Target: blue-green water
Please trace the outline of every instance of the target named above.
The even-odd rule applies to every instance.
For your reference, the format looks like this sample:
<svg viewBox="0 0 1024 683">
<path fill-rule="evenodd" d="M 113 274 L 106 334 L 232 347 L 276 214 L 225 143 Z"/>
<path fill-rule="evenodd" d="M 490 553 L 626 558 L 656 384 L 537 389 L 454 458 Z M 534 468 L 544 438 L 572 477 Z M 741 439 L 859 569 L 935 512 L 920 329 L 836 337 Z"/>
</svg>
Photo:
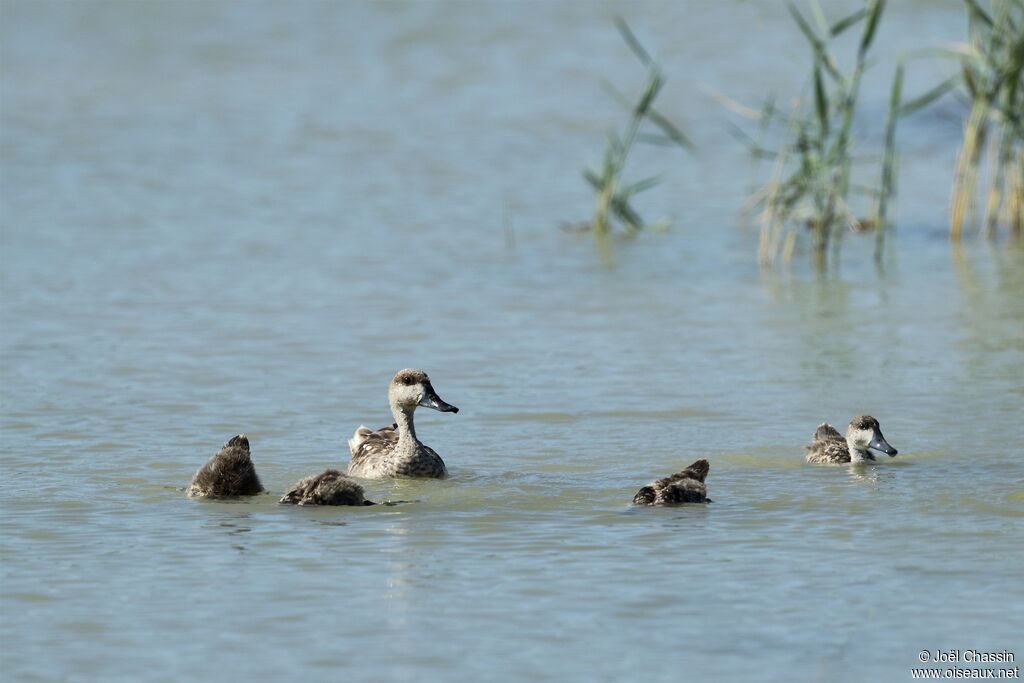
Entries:
<svg viewBox="0 0 1024 683">
<path fill-rule="evenodd" d="M 1024 388 L 1024 253 L 1016 246 L 949 248 L 944 216 L 962 112 L 953 102 L 904 124 L 897 232 L 881 274 L 871 264 L 871 239 L 847 238 L 841 266 L 824 279 L 808 273 L 801 253 L 792 269 L 758 270 L 756 232 L 736 226 L 749 175 L 743 149 L 730 138 L 709 87 L 751 104 L 771 89 L 796 90 L 807 66 L 806 50 L 781 4 L 746 2 L 656 4 L 5 3 L 0 6 L 0 344 L 2 417 L 0 673 L 11 681 L 328 680 L 908 680 L 921 649 L 1021 650 L 1024 482 L 1020 412 Z M 386 385 L 395 370 L 422 366 L 459 415 L 419 414 L 418 431 L 445 459 L 453 476 L 444 482 L 367 482 L 369 497 L 414 503 L 370 509 L 282 509 L 272 494 L 236 504 L 189 501 L 181 492 L 196 469 L 233 433 L 246 432 L 263 482 L 276 494 L 300 478 L 347 461 L 345 442 L 357 425 L 387 423 Z M 701 147 L 697 156 L 645 147 L 634 160 L 637 175 L 665 170 L 665 183 L 639 202 L 646 215 L 671 217 L 673 230 L 616 244 L 614 268 L 602 263 L 589 236 L 559 231 L 559 222 L 586 219 L 594 203 L 577 170 L 600 157 L 604 131 L 624 114 L 598 86 L 602 75 L 627 88 L 644 76 L 610 23 L 621 12 L 660 56 L 670 80 L 658 106 L 680 119 Z M 872 144 L 884 115 L 891 61 L 901 52 L 963 38 L 963 17 L 957 3 L 892 2 L 879 37 L 881 63 L 866 81 L 861 134 Z M 875 415 L 900 456 L 863 471 L 806 466 L 802 449 L 819 421 L 840 424 L 862 411 Z M 700 458 L 710 459 L 710 507 L 635 510 L 627 504 L 639 486 Z M 907 88 L 920 92 L 950 67 L 922 61 L 911 70 Z M 830 3 L 832 17 L 852 4 Z"/>
</svg>

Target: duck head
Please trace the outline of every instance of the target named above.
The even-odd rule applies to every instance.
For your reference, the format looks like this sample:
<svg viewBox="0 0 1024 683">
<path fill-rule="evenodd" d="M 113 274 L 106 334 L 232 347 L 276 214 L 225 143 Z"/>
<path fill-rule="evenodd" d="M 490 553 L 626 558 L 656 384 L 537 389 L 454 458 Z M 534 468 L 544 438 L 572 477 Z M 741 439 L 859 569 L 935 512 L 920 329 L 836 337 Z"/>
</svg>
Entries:
<svg viewBox="0 0 1024 683">
<path fill-rule="evenodd" d="M 897 456 L 898 451 L 887 442 L 882 434 L 878 421 L 871 416 L 861 415 L 853 419 L 849 424 L 846 439 L 851 452 L 851 456 L 855 457 L 854 452 L 865 454 L 866 458 L 873 459 L 867 452 L 872 451 L 886 454 L 891 457 Z"/>
<path fill-rule="evenodd" d="M 405 369 L 398 372 L 394 377 L 389 387 L 389 399 L 392 405 L 398 407 L 404 412 L 411 413 L 418 406 L 428 407 L 443 412 L 457 413 L 459 409 L 441 399 L 432 387 L 429 377 L 424 371 L 416 369 Z"/>
</svg>

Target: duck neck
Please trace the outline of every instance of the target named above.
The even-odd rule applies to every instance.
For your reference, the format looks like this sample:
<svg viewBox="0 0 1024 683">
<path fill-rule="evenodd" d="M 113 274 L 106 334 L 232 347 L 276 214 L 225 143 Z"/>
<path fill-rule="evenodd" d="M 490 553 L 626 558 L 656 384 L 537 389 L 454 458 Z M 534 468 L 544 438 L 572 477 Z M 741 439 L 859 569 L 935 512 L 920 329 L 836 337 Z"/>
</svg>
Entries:
<svg viewBox="0 0 1024 683">
<path fill-rule="evenodd" d="M 418 443 L 416 436 L 414 425 L 413 414 L 416 407 L 406 408 L 396 405 L 392 405 L 392 414 L 398 429 L 399 437 L 398 445 L 399 449 L 403 449 L 411 447 Z"/>
<path fill-rule="evenodd" d="M 868 449 L 859 447 L 851 440 L 847 438 L 847 444 L 851 459 L 851 462 L 856 462 L 873 461 L 875 459 Z"/>
</svg>

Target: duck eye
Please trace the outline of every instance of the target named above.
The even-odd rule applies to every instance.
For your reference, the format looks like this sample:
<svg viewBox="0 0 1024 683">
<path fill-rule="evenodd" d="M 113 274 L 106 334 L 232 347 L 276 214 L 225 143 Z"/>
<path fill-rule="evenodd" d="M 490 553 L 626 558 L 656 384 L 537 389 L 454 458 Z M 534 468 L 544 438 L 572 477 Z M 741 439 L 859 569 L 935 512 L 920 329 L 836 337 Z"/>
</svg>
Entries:
<svg viewBox="0 0 1024 683">
<path fill-rule="evenodd" d="M 406 385 L 412 385 L 414 382 L 413 378 L 410 376 L 405 376 L 402 381 Z"/>
</svg>

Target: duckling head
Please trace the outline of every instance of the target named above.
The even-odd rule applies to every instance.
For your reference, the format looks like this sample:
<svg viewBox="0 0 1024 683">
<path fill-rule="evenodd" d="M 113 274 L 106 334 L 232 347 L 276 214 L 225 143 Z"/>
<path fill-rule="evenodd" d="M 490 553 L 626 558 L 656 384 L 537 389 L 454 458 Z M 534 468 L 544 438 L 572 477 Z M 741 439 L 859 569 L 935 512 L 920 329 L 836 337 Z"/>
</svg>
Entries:
<svg viewBox="0 0 1024 683">
<path fill-rule="evenodd" d="M 443 412 L 457 413 L 459 409 L 442 400 L 433 389 L 429 378 L 424 371 L 417 369 L 405 369 L 398 372 L 394 377 L 389 387 L 389 399 L 392 405 L 399 407 L 403 412 L 411 413 L 418 406 L 428 407 Z"/>
<path fill-rule="evenodd" d="M 874 451 L 886 454 L 893 458 L 899 452 L 887 442 L 882 434 L 878 421 L 870 415 L 862 415 L 854 418 L 849 424 L 846 437 L 848 445 L 851 451 L 851 456 L 855 457 L 854 452 L 866 454 L 870 451 Z M 870 455 L 866 456 L 871 459 Z"/>
</svg>

